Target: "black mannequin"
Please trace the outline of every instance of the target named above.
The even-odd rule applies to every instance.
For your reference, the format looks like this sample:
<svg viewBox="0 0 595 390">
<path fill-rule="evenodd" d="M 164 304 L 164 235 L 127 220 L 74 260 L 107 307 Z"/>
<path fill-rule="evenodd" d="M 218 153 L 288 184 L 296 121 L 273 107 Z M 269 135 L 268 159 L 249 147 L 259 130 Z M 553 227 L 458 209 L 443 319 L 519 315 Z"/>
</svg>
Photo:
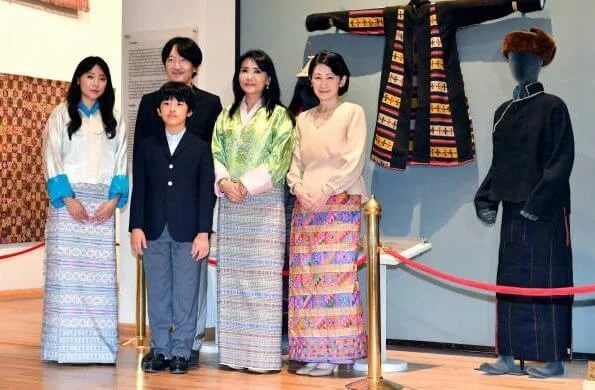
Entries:
<svg viewBox="0 0 595 390">
<path fill-rule="evenodd" d="M 570 190 L 569 179 L 574 159 L 574 142 L 568 109 L 559 97 L 546 93 L 538 78 L 541 68 L 552 60 L 556 50 L 554 40 L 542 30 L 533 27 L 530 31 L 519 31 L 508 34 L 504 40 L 503 53 L 508 58 L 511 72 L 517 82 L 512 99 L 502 104 L 494 116 L 492 164 L 475 197 L 475 204 L 478 217 L 487 224 L 494 224 L 500 203 L 503 210 L 497 277 L 498 284 L 522 287 L 547 288 L 572 286 L 572 254 L 570 238 Z M 505 374 L 521 375 L 525 373 L 533 377 L 544 378 L 564 374 L 563 360 L 570 346 L 572 297 L 523 297 L 497 293 L 497 346 L 498 358 L 495 363 L 482 363 L 478 370 L 494 375 Z M 534 366 L 523 370 L 523 359 L 546 362 L 543 366 Z M 520 367 L 515 364 L 515 357 L 521 361 Z"/>
</svg>

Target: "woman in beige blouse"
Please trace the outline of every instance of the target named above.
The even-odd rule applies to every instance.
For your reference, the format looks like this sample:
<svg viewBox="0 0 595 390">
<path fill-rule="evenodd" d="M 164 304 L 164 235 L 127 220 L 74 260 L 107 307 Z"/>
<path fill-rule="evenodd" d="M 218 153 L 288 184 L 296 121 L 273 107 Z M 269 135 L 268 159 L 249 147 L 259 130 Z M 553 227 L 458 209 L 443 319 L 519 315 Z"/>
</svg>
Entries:
<svg viewBox="0 0 595 390">
<path fill-rule="evenodd" d="M 320 101 L 319 105 L 300 114 L 297 119 L 297 141 L 287 182 L 297 199 L 293 214 L 290 250 L 289 307 L 289 359 L 306 363 L 296 374 L 315 376 L 326 376 L 336 370 L 338 364 L 350 364 L 366 354 L 367 340 L 361 294 L 357 278 L 357 244 L 361 219 L 360 204 L 366 197 L 362 174 L 365 160 L 366 126 L 364 111 L 361 106 L 344 101 L 339 97 L 347 91 L 350 73 L 343 59 L 339 54 L 327 51 L 316 54 L 309 67 L 309 76 L 314 93 Z"/>
</svg>

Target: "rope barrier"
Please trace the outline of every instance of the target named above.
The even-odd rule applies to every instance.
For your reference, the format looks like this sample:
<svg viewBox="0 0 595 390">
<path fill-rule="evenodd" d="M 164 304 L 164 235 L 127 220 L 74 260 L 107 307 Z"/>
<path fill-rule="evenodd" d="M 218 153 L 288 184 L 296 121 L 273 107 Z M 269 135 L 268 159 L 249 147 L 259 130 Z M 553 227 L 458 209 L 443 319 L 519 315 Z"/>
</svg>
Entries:
<svg viewBox="0 0 595 390">
<path fill-rule="evenodd" d="M 402 255 L 396 251 L 389 248 L 383 248 L 385 252 L 404 264 L 414 269 L 443 280 L 475 289 L 480 290 L 510 295 L 542 297 L 560 296 L 577 295 L 591 293 L 595 292 L 595 285 L 588 285 L 576 287 L 540 288 L 529 288 L 497 285 L 476 281 L 455 276 L 418 263 Z"/>
<path fill-rule="evenodd" d="M 3 255 L 0 255 L 0 260 L 4 260 L 22 255 L 40 248 L 45 246 L 45 242 L 40 242 L 42 243 L 35 244 L 28 248 L 15 252 Z M 114 245 L 118 246 L 121 244 L 117 243 Z"/>
<path fill-rule="evenodd" d="M 18 256 L 35 250 L 44 246 L 46 244 L 43 242 L 41 242 L 23 250 L 3 255 L 0 255 L 0 260 L 3 260 Z"/>
<path fill-rule="evenodd" d="M 497 285 L 463 278 L 455 276 L 416 262 L 402 255 L 396 251 L 386 247 L 384 251 L 403 264 L 424 273 L 445 281 L 479 290 L 504 294 L 512 295 L 542 297 L 579 295 L 586 294 L 595 292 L 595 285 L 587 285 L 575 287 L 541 288 L 531 288 Z M 4 260 L 28 253 L 43 247 L 45 243 L 41 242 L 30 247 L 10 254 L 0 255 L 0 260 Z M 355 263 L 357 267 L 361 266 L 367 262 L 367 256 L 363 255 Z M 217 260 L 209 256 L 208 261 L 209 265 L 217 266 Z M 289 276 L 289 270 L 284 270 L 281 275 L 285 277 Z"/>
</svg>

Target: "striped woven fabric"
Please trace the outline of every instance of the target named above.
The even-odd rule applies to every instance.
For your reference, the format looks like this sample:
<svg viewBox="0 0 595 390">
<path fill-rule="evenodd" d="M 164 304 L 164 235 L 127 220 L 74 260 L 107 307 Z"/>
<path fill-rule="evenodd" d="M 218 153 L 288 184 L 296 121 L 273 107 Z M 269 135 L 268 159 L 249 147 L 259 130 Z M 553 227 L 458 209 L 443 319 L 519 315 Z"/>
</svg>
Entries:
<svg viewBox="0 0 595 390">
<path fill-rule="evenodd" d="M 387 77 L 386 87 L 378 107 L 378 113 L 375 134 L 371 154 L 371 160 L 381 166 L 390 167 L 390 162 L 392 158 L 392 152 L 397 142 L 397 128 L 400 116 L 401 103 L 405 78 L 404 35 L 404 27 L 405 13 L 403 8 L 397 8 L 396 28 L 392 50 L 390 68 Z M 412 145 L 408 146 L 411 150 Z"/>
<path fill-rule="evenodd" d="M 41 359 L 45 361 L 55 361 L 59 363 L 115 363 L 118 346 L 118 326 L 115 241 L 115 217 L 98 226 L 90 223 L 79 223 L 72 220 L 65 206 L 59 209 L 49 207 L 46 228 L 45 280 L 42 330 Z M 82 203 L 91 216 L 97 207 L 107 199 L 108 186 L 101 184 L 73 184 L 72 186 L 78 200 Z"/>
<path fill-rule="evenodd" d="M 311 213 L 304 210 L 298 200 L 294 207 L 290 248 L 289 311 L 289 356 L 291 360 L 306 362 L 353 363 L 355 359 L 366 356 L 367 344 L 366 325 L 359 284 L 357 278 L 357 267 L 355 263 L 358 257 L 357 246 L 361 219 L 360 204 L 360 196 L 350 195 L 344 193 L 329 198 L 323 212 Z"/>
<path fill-rule="evenodd" d="M 348 20 L 349 28 L 353 34 L 364 35 L 384 35 L 384 26 L 383 9 L 375 9 L 373 10 L 350 11 Z"/>
<path fill-rule="evenodd" d="M 220 198 L 218 230 L 218 322 L 219 364 L 261 370 L 281 370 L 282 271 L 284 260 L 285 236 L 285 223 L 283 189 L 280 185 L 269 192 L 256 196 L 248 196 L 242 204 L 235 204 L 224 198 Z"/>
<path fill-rule="evenodd" d="M 449 100 L 449 94 L 445 70 L 444 57 L 444 53 L 435 4 L 430 5 L 430 26 L 431 30 L 430 39 L 430 118 L 430 165 L 442 166 L 459 165 L 466 161 L 460 161 L 458 154 L 458 150 L 453 123 L 453 116 Z M 473 129 L 471 119 L 469 119 L 469 124 L 472 141 L 472 147 L 474 151 L 473 134 Z M 468 104 L 465 109 L 469 111 Z"/>
</svg>

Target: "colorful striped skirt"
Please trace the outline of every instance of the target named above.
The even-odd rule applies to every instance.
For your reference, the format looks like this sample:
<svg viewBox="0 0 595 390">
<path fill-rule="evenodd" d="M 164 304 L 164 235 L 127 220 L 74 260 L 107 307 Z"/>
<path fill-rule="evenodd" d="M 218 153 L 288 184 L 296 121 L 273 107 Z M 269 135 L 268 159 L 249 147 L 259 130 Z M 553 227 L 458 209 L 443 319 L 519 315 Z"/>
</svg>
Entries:
<svg viewBox="0 0 595 390">
<path fill-rule="evenodd" d="M 344 193 L 329 198 L 323 211 L 312 213 L 305 211 L 299 201 L 294 205 L 290 249 L 289 310 L 289 359 L 297 361 L 307 362 L 352 363 L 355 359 L 366 356 L 367 346 L 366 322 L 357 275 L 356 261 L 358 257 L 357 246 L 361 219 L 360 204 L 361 197 Z"/>
<path fill-rule="evenodd" d="M 116 277 L 115 220 L 114 216 L 101 225 L 74 222 L 65 207 L 59 208 L 49 207 L 46 228 L 45 277 L 41 351 L 41 360 L 62 363 L 115 363 L 118 346 L 118 322 Z M 101 184 L 72 184 L 77 199 L 84 205 L 90 217 L 107 198 L 108 186 Z"/>
<path fill-rule="evenodd" d="M 224 198 L 219 198 L 218 230 L 217 234 L 218 246 L 218 302 L 218 332 L 219 364 L 259 370 L 280 370 L 282 365 L 281 352 L 282 290 L 282 270 L 284 261 L 285 225 L 283 188 L 279 186 L 266 193 L 255 196 L 248 196 L 243 203 L 235 204 Z"/>
</svg>

